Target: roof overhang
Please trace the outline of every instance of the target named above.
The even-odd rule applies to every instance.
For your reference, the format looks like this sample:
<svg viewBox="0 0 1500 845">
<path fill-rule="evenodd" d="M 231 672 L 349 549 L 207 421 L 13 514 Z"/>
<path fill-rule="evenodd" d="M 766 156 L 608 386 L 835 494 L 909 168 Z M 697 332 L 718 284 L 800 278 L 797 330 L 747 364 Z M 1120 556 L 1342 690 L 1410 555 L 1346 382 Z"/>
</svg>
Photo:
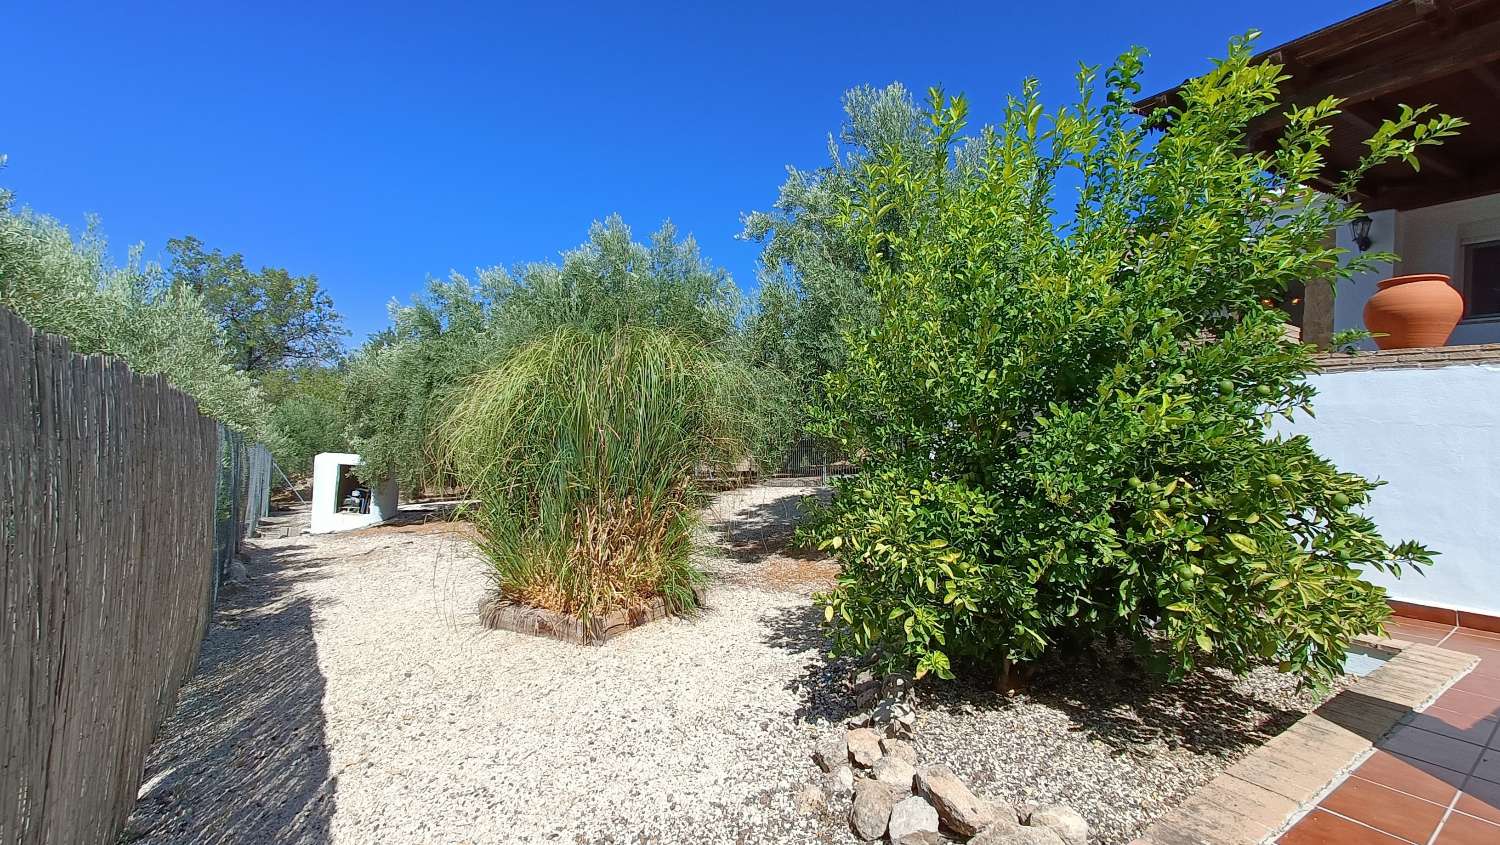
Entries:
<svg viewBox="0 0 1500 845">
<path fill-rule="evenodd" d="M 1372 170 L 1359 186 L 1359 199 L 1366 210 L 1416 208 L 1500 191 L 1500 0 L 1395 0 L 1256 55 L 1255 60 L 1281 64 L 1291 78 L 1282 83 L 1281 92 L 1285 106 L 1306 106 L 1332 95 L 1345 101 L 1332 129 L 1327 170 L 1314 185 L 1326 188 L 1337 174 L 1353 165 L 1366 149 L 1364 142 L 1384 118 L 1394 115 L 1400 105 L 1435 104 L 1437 111 L 1463 118 L 1471 124 L 1441 146 L 1419 152 L 1420 173 L 1405 164 L 1390 164 Z M 1283 125 L 1282 109 L 1277 109 L 1248 126 L 1247 140 L 1252 149 L 1272 149 Z M 1141 100 L 1135 105 L 1143 113 L 1178 102 L 1178 87 Z"/>
</svg>

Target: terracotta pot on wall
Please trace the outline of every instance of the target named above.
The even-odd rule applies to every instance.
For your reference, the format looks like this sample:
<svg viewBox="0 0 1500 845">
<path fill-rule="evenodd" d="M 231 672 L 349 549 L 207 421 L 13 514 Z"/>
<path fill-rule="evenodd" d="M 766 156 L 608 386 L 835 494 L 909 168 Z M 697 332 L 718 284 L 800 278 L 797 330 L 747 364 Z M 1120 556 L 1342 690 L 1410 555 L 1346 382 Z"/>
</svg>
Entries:
<svg viewBox="0 0 1500 845">
<path fill-rule="evenodd" d="M 1462 316 L 1465 306 L 1461 294 L 1449 284 L 1450 276 L 1430 273 L 1394 277 L 1378 283 L 1378 291 L 1364 304 L 1363 315 L 1366 329 L 1376 335 L 1375 342 L 1380 349 L 1394 349 L 1443 346 Z"/>
</svg>

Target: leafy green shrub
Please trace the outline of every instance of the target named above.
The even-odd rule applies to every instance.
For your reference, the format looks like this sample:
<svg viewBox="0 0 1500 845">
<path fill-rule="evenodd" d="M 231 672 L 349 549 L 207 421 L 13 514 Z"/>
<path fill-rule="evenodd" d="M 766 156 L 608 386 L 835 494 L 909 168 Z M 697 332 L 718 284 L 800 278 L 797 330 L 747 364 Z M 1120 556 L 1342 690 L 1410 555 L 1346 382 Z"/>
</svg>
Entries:
<svg viewBox="0 0 1500 845">
<path fill-rule="evenodd" d="M 1334 99 L 1290 111 L 1274 151 L 1247 152 L 1245 126 L 1275 107 L 1280 67 L 1250 63 L 1250 38 L 1233 41 L 1228 57 L 1182 89 L 1183 106 L 1153 115 L 1154 135 L 1131 112 L 1140 54 L 1127 52 L 1108 72 L 1103 104 L 1093 102 L 1093 70 L 1081 71 L 1079 105 L 1045 116 L 1033 82 L 1008 102 L 1002 123 L 961 142 L 967 103 L 935 92 L 921 154 L 896 152 L 868 164 L 843 218 L 869 255 L 868 283 L 880 308 L 874 327 L 850 335 L 847 364 L 830 377 L 823 425 L 864 468 L 841 485 L 815 533 L 843 564 L 837 588 L 824 597 L 838 650 L 876 656 L 885 665 L 948 676 L 958 659 L 997 669 L 1096 640 L 1126 638 L 1168 674 L 1182 674 L 1205 660 L 1238 672 L 1268 658 L 1309 677 L 1338 672 L 1350 637 L 1377 630 L 1388 613 L 1383 590 L 1359 578 L 1362 568 L 1396 572 L 1431 560 L 1417 543 L 1387 544 L 1360 510 L 1376 485 L 1317 456 L 1305 438 L 1268 435 L 1269 419 L 1309 408 L 1310 351 L 1284 338 L 1284 315 L 1260 304 L 1294 280 L 1347 277 L 1388 256 L 1340 256 L 1324 239 L 1359 211 L 1304 186 L 1323 171 Z M 1416 148 L 1452 134 L 1461 121 L 1405 110 L 1377 131 L 1364 159 L 1338 181 L 1345 197 L 1370 166 L 1413 158 Z M 1071 220 L 1053 216 L 1060 184 L 1079 186 Z"/>
<path fill-rule="evenodd" d="M 526 345 L 467 384 L 444 430 L 453 472 L 478 502 L 467 514 L 479 531 L 501 595 L 514 600 L 588 618 L 662 597 L 674 612 L 695 608 L 693 588 L 701 577 L 690 561 L 695 498 L 692 475 L 700 467 L 732 468 L 753 457 L 753 444 L 764 439 L 757 397 L 766 390 L 756 371 L 697 342 L 657 328 L 627 327 L 598 333 L 566 325 Z"/>
</svg>

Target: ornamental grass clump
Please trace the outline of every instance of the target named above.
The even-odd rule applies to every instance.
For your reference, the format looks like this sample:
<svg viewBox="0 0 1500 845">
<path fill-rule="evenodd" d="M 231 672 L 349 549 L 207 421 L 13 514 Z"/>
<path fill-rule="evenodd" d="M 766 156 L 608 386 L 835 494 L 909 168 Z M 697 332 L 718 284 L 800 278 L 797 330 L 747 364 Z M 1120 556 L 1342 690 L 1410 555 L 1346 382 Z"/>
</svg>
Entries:
<svg viewBox="0 0 1500 845">
<path fill-rule="evenodd" d="M 773 438 L 759 412 L 768 390 L 764 374 L 671 331 L 628 326 L 601 332 L 566 326 L 526 344 L 468 383 L 446 425 L 446 445 L 453 472 L 478 503 L 468 509 L 502 598 L 589 619 L 661 598 L 671 612 L 688 612 L 696 606 L 694 588 L 703 578 L 690 559 L 697 495 L 693 480 L 696 471 L 737 468 L 754 459 L 757 444 Z"/>
<path fill-rule="evenodd" d="M 1348 198 L 1369 168 L 1416 162 L 1417 149 L 1454 133 L 1461 121 L 1406 108 L 1375 131 L 1363 159 L 1329 182 L 1325 158 L 1336 99 L 1286 111 L 1270 152 L 1249 150 L 1246 127 L 1277 109 L 1280 67 L 1253 62 L 1246 37 L 1211 72 L 1182 86 L 1181 104 L 1141 120 L 1132 110 L 1140 54 L 1128 52 L 1106 74 L 1104 103 L 1093 102 L 1095 75 L 1083 70 L 1078 105 L 1047 114 L 1032 83 L 1008 102 L 1002 122 L 962 139 L 967 104 L 934 92 L 921 152 L 893 149 L 866 166 L 842 218 L 870 258 L 867 283 L 879 306 L 874 326 L 849 333 L 847 362 L 828 379 L 823 431 L 861 459 L 862 473 L 841 483 L 814 534 L 843 564 L 837 587 L 822 598 L 838 650 L 876 657 L 883 666 L 948 676 L 960 661 L 1000 673 L 1048 654 L 1107 641 L 1132 642 L 1149 665 L 1176 676 L 1207 662 L 1239 673 L 1267 660 L 1312 679 L 1338 673 L 1352 636 L 1377 631 L 1388 614 L 1384 591 L 1360 577 L 1367 570 L 1395 572 L 1430 562 L 1430 552 L 1414 542 L 1387 543 L 1362 511 L 1377 484 L 1331 465 L 1301 436 L 1275 435 L 1268 423 L 1310 407 L 1311 348 L 1286 339 L 1284 313 L 1268 306 L 1294 282 L 1343 279 L 1391 256 L 1340 254 L 1329 236 L 1360 212 Z M 1331 197 L 1305 186 L 1317 179 L 1334 188 Z"/>
</svg>

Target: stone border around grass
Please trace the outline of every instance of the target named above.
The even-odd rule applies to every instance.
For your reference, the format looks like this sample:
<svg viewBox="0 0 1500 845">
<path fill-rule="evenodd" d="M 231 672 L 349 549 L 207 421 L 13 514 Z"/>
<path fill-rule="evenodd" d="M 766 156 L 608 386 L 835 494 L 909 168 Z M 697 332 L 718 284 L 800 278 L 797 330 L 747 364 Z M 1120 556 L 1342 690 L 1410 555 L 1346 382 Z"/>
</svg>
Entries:
<svg viewBox="0 0 1500 845">
<path fill-rule="evenodd" d="M 577 617 L 492 596 L 483 602 L 479 610 L 481 624 L 487 628 L 550 638 L 578 645 L 602 645 L 610 639 L 633 629 L 672 615 L 661 598 L 653 599 L 643 608 L 617 610 L 603 617 L 585 621 Z M 694 588 L 694 594 L 699 606 L 703 606 L 703 594 L 700 588 Z"/>
<path fill-rule="evenodd" d="M 1354 645 L 1392 655 L 1388 661 L 1237 762 L 1151 826 L 1131 845 L 1252 845 L 1273 840 L 1311 808 L 1352 769 L 1370 755 L 1375 742 L 1392 730 L 1402 718 L 1424 707 L 1474 668 L 1479 659 L 1471 655 L 1399 639 L 1356 638 Z"/>
</svg>

